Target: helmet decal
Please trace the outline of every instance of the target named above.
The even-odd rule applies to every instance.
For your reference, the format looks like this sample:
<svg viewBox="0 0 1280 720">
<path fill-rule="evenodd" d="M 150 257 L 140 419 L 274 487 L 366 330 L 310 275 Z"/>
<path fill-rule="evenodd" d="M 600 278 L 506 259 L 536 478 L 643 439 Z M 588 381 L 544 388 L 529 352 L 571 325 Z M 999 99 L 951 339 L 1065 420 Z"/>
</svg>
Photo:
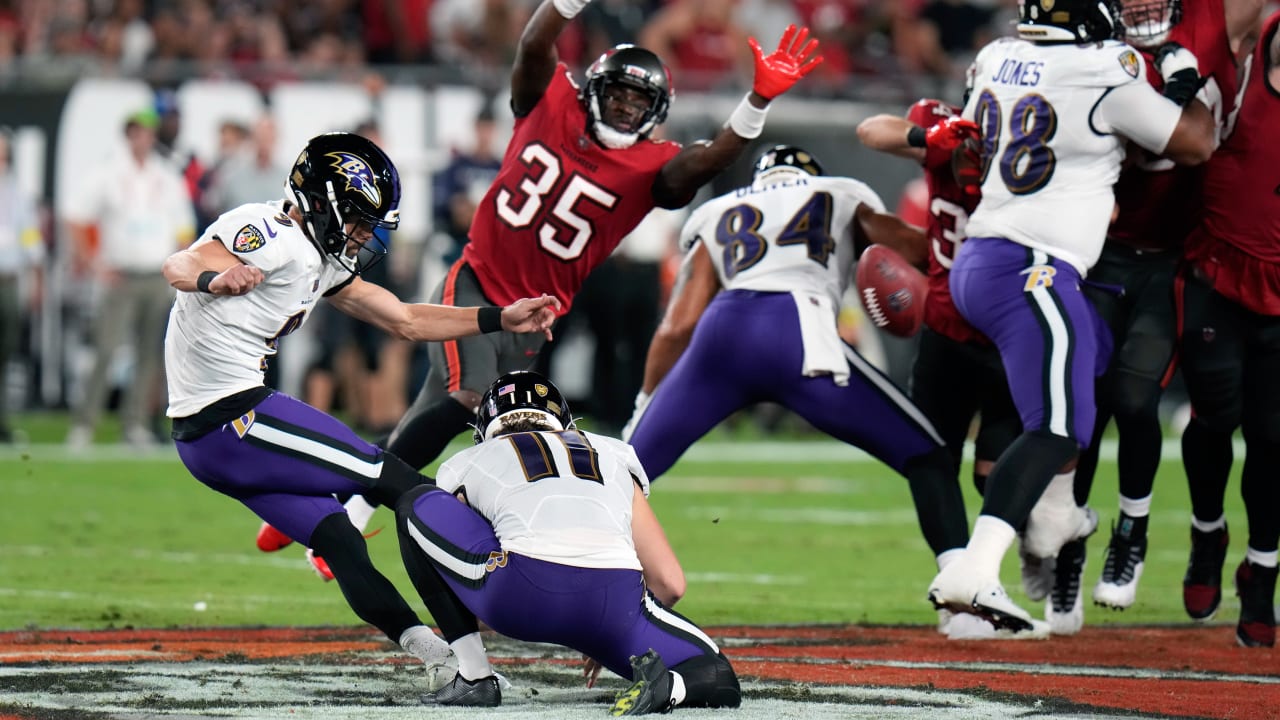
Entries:
<svg viewBox="0 0 1280 720">
<path fill-rule="evenodd" d="M 347 180 L 346 190 L 353 190 L 361 193 L 375 206 L 381 206 L 381 194 L 375 184 L 369 163 L 354 154 L 346 152 L 330 152 L 325 156 L 334 160 L 332 167 Z"/>
</svg>

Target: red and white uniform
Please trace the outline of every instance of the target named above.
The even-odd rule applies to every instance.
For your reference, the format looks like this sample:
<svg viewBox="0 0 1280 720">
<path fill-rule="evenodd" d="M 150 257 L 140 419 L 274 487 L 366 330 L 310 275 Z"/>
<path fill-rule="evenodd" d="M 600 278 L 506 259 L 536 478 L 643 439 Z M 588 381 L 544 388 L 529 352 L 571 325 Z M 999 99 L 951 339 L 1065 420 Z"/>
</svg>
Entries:
<svg viewBox="0 0 1280 720">
<path fill-rule="evenodd" d="M 928 280 L 929 292 L 925 310 L 924 322 L 933 331 L 958 342 L 976 341 L 987 343 L 985 336 L 975 329 L 959 313 L 954 304 L 949 288 L 949 274 L 953 259 L 965 237 L 965 228 L 970 214 L 978 204 L 979 196 L 966 194 L 957 183 L 949 165 L 925 170 L 925 178 L 928 189 L 928 219 L 926 231 L 931 247 L 929 257 Z M 934 100 L 925 99 L 917 102 L 909 109 L 907 119 L 926 130 L 949 117 L 960 114 L 959 108 Z"/>
<path fill-rule="evenodd" d="M 561 314 L 567 313 L 586 276 L 606 259 L 629 232 L 655 207 L 651 190 L 658 172 L 682 147 L 676 143 L 646 138 L 625 149 L 606 149 L 589 137 L 587 116 L 567 67 L 561 62 L 541 100 L 526 117 L 517 118 L 501 169 L 478 209 L 462 257 L 475 271 L 485 295 L 496 304 L 506 305 L 518 299 L 546 293 L 556 295 L 562 302 Z"/>
<path fill-rule="evenodd" d="M 1179 248 L 1199 218 L 1201 177 L 1205 168 L 1176 166 L 1172 161 L 1142 153 L 1143 159 L 1125 168 L 1115 187 L 1116 200 L 1121 212 L 1108 231 L 1108 240 L 1146 250 Z M 1226 24 L 1223 0 L 1185 0 L 1182 20 L 1171 29 L 1168 40 L 1179 43 L 1196 55 L 1201 76 L 1208 78 L 1201 95 L 1214 114 L 1220 137 L 1225 135 L 1224 129 L 1238 101 L 1239 82 L 1237 65 L 1231 49 Z M 1163 89 L 1164 82 L 1155 66 L 1154 49 L 1139 49 L 1146 61 L 1148 81 L 1158 90 Z"/>
<path fill-rule="evenodd" d="M 1207 277 L 1216 291 L 1255 313 L 1274 316 L 1280 315 L 1280 201 L 1275 178 L 1280 162 L 1280 145 L 1266 141 L 1280 122 L 1280 90 L 1268 84 L 1269 48 L 1280 24 L 1280 11 L 1268 17 L 1247 69 L 1242 100 L 1226 139 L 1207 163 L 1203 187 L 1203 218 L 1187 240 L 1186 257 Z"/>
</svg>

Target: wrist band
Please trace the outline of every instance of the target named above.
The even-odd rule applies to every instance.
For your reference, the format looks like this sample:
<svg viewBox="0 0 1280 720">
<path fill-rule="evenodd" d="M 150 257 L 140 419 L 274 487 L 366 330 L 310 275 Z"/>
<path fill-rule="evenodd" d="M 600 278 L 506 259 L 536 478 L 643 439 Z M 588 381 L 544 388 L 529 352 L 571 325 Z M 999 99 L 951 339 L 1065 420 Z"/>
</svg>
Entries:
<svg viewBox="0 0 1280 720">
<path fill-rule="evenodd" d="M 750 94 L 747 94 L 731 114 L 724 126 L 729 128 L 740 137 L 747 139 L 753 139 L 759 137 L 763 130 L 767 113 L 767 108 L 757 108 L 750 103 Z"/>
<path fill-rule="evenodd" d="M 478 309 L 477 320 L 479 329 L 481 333 L 486 333 L 497 332 L 503 330 L 501 318 L 502 308 L 497 306 L 483 306 Z"/>
<path fill-rule="evenodd" d="M 558 12 L 566 19 L 571 19 L 575 17 L 589 4 L 590 0 L 553 0 L 553 4 Z"/>
<path fill-rule="evenodd" d="M 912 147 L 923 148 L 927 147 L 926 138 L 926 131 L 921 126 L 913 125 L 907 134 L 907 144 Z"/>
<path fill-rule="evenodd" d="M 217 271 L 207 270 L 200 273 L 195 284 L 198 291 L 212 294 L 210 287 L 211 282 L 220 274 Z"/>
</svg>

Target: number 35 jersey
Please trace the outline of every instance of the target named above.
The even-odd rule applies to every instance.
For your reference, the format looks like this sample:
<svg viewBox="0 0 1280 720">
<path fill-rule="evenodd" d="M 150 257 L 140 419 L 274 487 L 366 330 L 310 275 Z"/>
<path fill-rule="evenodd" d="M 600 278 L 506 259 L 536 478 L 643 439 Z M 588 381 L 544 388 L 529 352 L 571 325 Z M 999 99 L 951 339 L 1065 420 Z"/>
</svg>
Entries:
<svg viewBox="0 0 1280 720">
<path fill-rule="evenodd" d="M 983 138 L 982 200 L 968 223 L 969 237 L 1001 237 L 1046 252 L 1072 264 L 1083 276 L 1100 256 L 1114 204 L 1113 187 L 1120 173 L 1126 137 L 1154 152 L 1162 152 L 1182 111 L 1149 86 L 1141 54 L 1117 40 L 1081 46 L 1070 44 L 1040 45 L 1016 39 L 1001 39 L 983 48 L 969 70 L 970 95 L 963 115 L 979 124 Z"/>
<path fill-rule="evenodd" d="M 279 338 L 301 327 L 320 297 L 352 276 L 348 271 L 323 257 L 299 227 L 284 213 L 282 202 L 247 204 L 226 213 L 213 222 L 196 243 L 220 242 L 241 262 L 259 268 L 265 277 L 261 284 L 242 296 L 219 296 L 198 292 L 179 292 L 170 314 L 165 342 L 165 361 L 169 400 L 168 417 L 188 417 L 223 397 L 262 385 L 266 358 L 275 354 Z"/>
<path fill-rule="evenodd" d="M 566 314 L 589 272 L 602 263 L 654 206 L 652 188 L 659 170 L 682 148 L 677 143 L 645 139 L 626 149 L 606 149 L 589 136 L 587 116 L 566 66 L 561 62 L 543 96 L 528 115 L 517 119 L 498 175 L 477 209 L 462 257 L 475 271 L 487 299 L 504 306 L 518 299 L 546 293 L 556 295 L 562 302 L 561 314 Z"/>
<path fill-rule="evenodd" d="M 579 567 L 642 569 L 634 547 L 631 528 L 633 493 L 639 491 L 648 494 L 649 482 L 632 446 L 613 438 L 574 430 L 558 432 L 524 432 L 501 435 L 456 454 L 440 466 L 436 480 L 438 486 L 453 493 L 463 490 L 470 506 L 491 523 L 503 549 L 542 560 Z"/>
<path fill-rule="evenodd" d="M 864 203 L 879 213 L 885 209 L 878 195 L 861 181 L 835 176 L 812 176 L 799 170 L 777 169 L 766 174 L 754 183 L 715 198 L 701 205 L 685 224 L 680 241 L 682 249 L 690 250 L 699 239 L 707 249 L 724 288 L 773 292 L 814 291 L 826 294 L 837 308 L 854 260 L 853 231 L 855 212 Z"/>
</svg>

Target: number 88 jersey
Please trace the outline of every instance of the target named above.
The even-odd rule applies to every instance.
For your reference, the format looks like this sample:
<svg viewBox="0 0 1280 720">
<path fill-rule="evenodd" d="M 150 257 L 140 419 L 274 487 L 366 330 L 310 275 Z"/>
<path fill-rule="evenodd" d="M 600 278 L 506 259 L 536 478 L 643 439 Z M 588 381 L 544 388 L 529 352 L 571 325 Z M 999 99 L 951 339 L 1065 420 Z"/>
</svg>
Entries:
<svg viewBox="0 0 1280 720">
<path fill-rule="evenodd" d="M 969 237 L 1002 237 L 1046 252 L 1073 264 L 1084 275 L 1101 253 L 1114 202 L 1112 187 L 1118 178 L 1124 154 L 1125 139 L 1096 123 L 1095 109 L 1115 87 L 1146 83 L 1145 64 L 1138 52 L 1115 40 L 1087 45 L 1062 44 L 1042 45 L 1015 39 L 1002 39 L 984 47 L 969 70 L 970 92 L 963 116 L 977 122 L 983 135 L 982 200 L 968 223 Z"/>
</svg>

